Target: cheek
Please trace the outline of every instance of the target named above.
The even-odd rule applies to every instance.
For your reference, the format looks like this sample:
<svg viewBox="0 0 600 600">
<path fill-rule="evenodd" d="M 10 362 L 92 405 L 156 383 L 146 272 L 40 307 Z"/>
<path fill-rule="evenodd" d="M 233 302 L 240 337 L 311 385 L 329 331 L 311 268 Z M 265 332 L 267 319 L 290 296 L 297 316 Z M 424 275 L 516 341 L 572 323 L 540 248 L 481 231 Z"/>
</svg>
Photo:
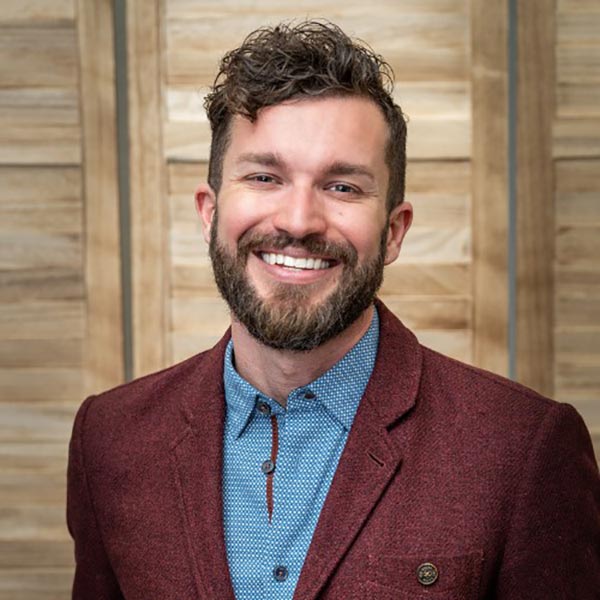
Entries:
<svg viewBox="0 0 600 600">
<path fill-rule="evenodd" d="M 248 231 L 257 226 L 260 222 L 260 217 L 253 211 L 251 206 L 245 205 L 238 203 L 234 205 L 228 205 L 224 203 L 219 209 L 218 220 L 218 237 L 228 245 L 234 246 L 241 237 Z"/>
<path fill-rule="evenodd" d="M 381 243 L 381 237 L 384 232 L 385 220 L 374 217 L 371 215 L 367 216 L 363 215 L 355 215 L 351 225 L 347 223 L 340 231 L 347 242 L 351 243 L 355 248 L 360 256 L 371 258 L 379 254 Z M 385 235 L 387 239 L 387 229 Z"/>
</svg>

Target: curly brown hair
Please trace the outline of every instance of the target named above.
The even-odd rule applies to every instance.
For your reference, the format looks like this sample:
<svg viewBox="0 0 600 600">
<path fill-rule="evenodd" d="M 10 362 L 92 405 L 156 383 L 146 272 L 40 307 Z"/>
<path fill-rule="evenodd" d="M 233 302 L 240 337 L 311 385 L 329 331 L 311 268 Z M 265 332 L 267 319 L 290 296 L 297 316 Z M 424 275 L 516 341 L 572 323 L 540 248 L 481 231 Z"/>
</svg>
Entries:
<svg viewBox="0 0 600 600">
<path fill-rule="evenodd" d="M 240 115 L 254 122 L 260 109 L 298 98 L 354 95 L 369 98 L 379 106 L 389 127 L 389 137 L 386 147 L 386 163 L 390 172 L 387 201 L 389 211 L 404 200 L 406 158 L 406 124 L 401 108 L 393 102 L 392 94 L 394 77 L 390 65 L 363 42 L 352 39 L 333 23 L 321 20 L 312 20 L 294 24 L 283 23 L 273 27 L 260 28 L 248 35 L 240 47 L 227 53 L 223 58 L 211 92 L 207 96 L 204 104 L 211 125 L 212 135 L 208 181 L 217 194 L 222 182 L 223 159 L 229 140 L 229 127 L 233 115 Z"/>
</svg>

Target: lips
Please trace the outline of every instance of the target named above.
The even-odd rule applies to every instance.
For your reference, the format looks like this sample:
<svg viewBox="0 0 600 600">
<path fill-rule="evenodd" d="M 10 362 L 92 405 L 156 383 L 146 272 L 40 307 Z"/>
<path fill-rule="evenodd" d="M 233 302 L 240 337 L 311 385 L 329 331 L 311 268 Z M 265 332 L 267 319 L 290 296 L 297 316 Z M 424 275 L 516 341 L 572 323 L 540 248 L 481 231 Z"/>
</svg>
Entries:
<svg viewBox="0 0 600 600">
<path fill-rule="evenodd" d="M 322 270 L 330 268 L 331 264 L 331 261 L 319 258 L 307 257 L 295 257 L 281 253 L 265 252 L 261 252 L 257 255 L 266 263 L 272 265 L 279 265 L 291 268 L 306 270 Z"/>
</svg>

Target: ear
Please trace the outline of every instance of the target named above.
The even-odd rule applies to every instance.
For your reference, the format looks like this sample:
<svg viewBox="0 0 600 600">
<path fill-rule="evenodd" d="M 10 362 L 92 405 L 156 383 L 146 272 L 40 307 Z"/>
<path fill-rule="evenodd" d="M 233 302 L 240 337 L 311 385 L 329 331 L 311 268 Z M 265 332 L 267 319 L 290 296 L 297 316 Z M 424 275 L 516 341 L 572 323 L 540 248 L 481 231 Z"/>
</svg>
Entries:
<svg viewBox="0 0 600 600">
<path fill-rule="evenodd" d="M 200 218 L 203 232 L 204 239 L 208 243 L 210 240 L 210 232 L 216 208 L 216 195 L 211 187 L 206 183 L 202 183 L 198 187 L 195 193 L 195 199 L 196 209 Z"/>
<path fill-rule="evenodd" d="M 389 223 L 387 235 L 386 253 L 384 263 L 387 265 L 395 261 L 400 252 L 403 240 L 412 223 L 413 213 L 413 206 L 409 203 L 404 201 L 392 210 L 389 217 Z"/>
</svg>

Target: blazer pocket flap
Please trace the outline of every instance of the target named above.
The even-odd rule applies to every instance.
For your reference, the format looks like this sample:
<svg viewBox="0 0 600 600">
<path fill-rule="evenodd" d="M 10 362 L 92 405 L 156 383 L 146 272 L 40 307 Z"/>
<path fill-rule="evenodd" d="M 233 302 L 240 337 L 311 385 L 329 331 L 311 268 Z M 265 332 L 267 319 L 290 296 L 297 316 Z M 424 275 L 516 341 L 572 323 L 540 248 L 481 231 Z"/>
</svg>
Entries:
<svg viewBox="0 0 600 600">
<path fill-rule="evenodd" d="M 453 598 L 470 598 L 478 592 L 483 556 L 483 552 L 473 552 L 465 554 L 451 556 L 425 552 L 420 554 L 402 555 L 369 555 L 369 562 L 368 579 L 378 585 L 406 593 L 430 595 L 435 598 L 440 593 L 453 592 Z"/>
</svg>

